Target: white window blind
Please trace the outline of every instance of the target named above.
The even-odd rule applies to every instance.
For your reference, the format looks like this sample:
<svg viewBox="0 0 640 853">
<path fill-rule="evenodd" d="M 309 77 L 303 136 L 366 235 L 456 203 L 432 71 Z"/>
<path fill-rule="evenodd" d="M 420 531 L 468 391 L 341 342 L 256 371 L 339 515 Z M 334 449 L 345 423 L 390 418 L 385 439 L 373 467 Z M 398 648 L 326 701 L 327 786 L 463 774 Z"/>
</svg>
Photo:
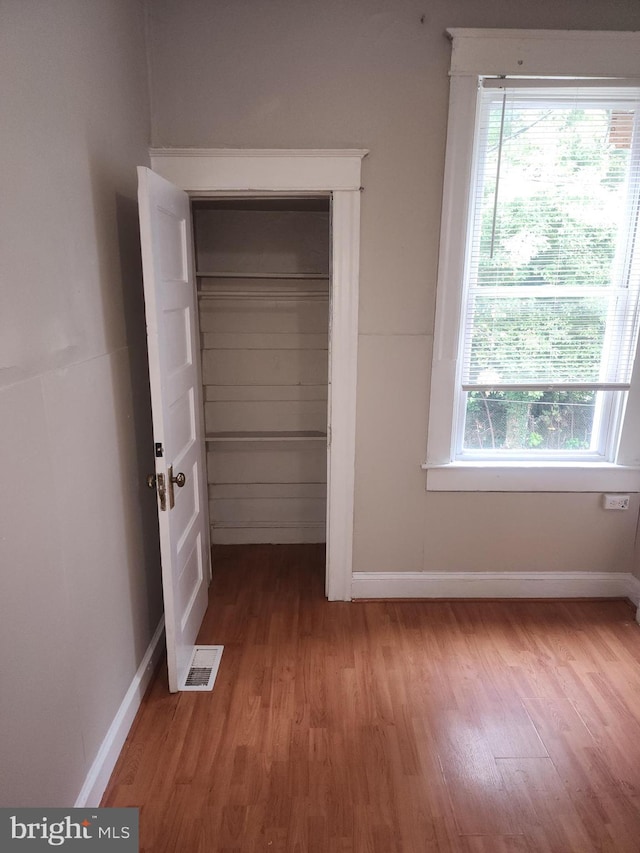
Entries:
<svg viewBox="0 0 640 853">
<path fill-rule="evenodd" d="M 491 79 L 482 81 L 466 267 L 466 296 L 461 339 L 461 386 L 464 391 L 559 389 L 625 390 L 629 387 L 638 331 L 638 295 L 640 284 L 638 219 L 640 183 L 640 89 L 634 85 L 581 81 L 579 85 L 540 80 L 512 81 Z"/>
</svg>

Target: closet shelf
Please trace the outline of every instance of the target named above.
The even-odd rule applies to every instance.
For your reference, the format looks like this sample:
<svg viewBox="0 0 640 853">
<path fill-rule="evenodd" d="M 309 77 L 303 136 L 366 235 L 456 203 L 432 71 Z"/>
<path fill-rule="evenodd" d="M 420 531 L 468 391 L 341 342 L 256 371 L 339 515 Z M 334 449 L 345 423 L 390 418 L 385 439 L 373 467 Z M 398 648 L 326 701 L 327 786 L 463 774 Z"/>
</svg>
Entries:
<svg viewBox="0 0 640 853">
<path fill-rule="evenodd" d="M 213 529 L 267 529 L 271 528 L 278 529 L 315 529 L 322 530 L 326 528 L 326 520 L 316 522 L 292 521 L 215 521 L 210 524 Z"/>
<path fill-rule="evenodd" d="M 241 300 L 245 299 L 252 300 L 306 300 L 327 301 L 329 297 L 327 290 L 286 290 L 282 289 L 276 290 L 271 288 L 262 290 L 249 290 L 243 289 L 199 291 L 198 298 L 203 301 L 212 300 Z"/>
<path fill-rule="evenodd" d="M 224 272 L 202 271 L 196 271 L 196 276 L 203 278 L 228 279 L 273 279 L 310 280 L 329 280 L 329 274 L 306 272 L 285 273 L 255 272 Z"/>
<path fill-rule="evenodd" d="M 205 434 L 205 443 L 231 442 L 280 441 L 327 441 L 327 433 L 320 431 L 224 431 Z"/>
</svg>

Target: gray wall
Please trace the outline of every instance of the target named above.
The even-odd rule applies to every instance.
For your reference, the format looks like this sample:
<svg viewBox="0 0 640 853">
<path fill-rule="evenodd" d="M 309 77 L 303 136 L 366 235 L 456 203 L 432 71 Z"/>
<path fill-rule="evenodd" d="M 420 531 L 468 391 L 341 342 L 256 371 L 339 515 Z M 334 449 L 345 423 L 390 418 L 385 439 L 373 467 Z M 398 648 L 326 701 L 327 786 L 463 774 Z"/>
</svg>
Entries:
<svg viewBox="0 0 640 853">
<path fill-rule="evenodd" d="M 157 146 L 242 147 L 361 147 L 371 149 L 363 172 L 361 284 L 354 569 L 370 571 L 539 570 L 631 571 L 638 506 L 636 495 L 628 513 L 604 513 L 595 494 L 427 494 L 420 464 L 425 457 L 428 400 L 448 94 L 449 44 L 443 33 L 447 26 L 594 29 L 640 29 L 640 5 L 634 0 L 488 0 L 348 0 L 271 0 L 267 4 L 258 0 L 156 0 L 151 5 L 152 143 Z"/>
<path fill-rule="evenodd" d="M 162 612 L 154 496 L 141 486 L 143 473 L 153 468 L 137 224 L 135 165 L 147 162 L 149 127 L 143 6 L 135 0 L 0 0 L 0 199 L 0 610 L 0 805 L 72 805 L 143 656 Z"/>
</svg>

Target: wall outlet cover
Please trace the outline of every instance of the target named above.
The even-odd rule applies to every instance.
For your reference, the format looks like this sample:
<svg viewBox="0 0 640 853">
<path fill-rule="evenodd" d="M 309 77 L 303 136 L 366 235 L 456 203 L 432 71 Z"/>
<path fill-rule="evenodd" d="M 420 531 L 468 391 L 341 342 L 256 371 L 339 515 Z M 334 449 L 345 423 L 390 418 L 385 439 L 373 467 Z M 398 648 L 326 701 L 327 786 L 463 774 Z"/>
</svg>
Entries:
<svg viewBox="0 0 640 853">
<path fill-rule="evenodd" d="M 607 510 L 627 510 L 629 507 L 630 497 L 629 495 L 609 494 L 603 494 L 603 508 Z"/>
</svg>

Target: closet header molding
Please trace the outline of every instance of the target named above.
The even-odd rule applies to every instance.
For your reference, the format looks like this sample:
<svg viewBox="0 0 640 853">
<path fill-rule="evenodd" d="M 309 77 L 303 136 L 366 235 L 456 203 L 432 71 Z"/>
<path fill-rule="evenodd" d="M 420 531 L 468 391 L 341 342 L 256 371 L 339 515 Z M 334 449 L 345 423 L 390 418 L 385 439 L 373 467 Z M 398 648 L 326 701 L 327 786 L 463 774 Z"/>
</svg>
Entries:
<svg viewBox="0 0 640 853">
<path fill-rule="evenodd" d="M 369 153 L 367 149 L 240 149 L 151 148 L 149 152 L 152 168 L 168 180 L 190 193 L 256 191 L 309 193 L 318 191 L 361 190 L 361 166 L 363 158 Z M 264 170 L 268 160 L 268 170 Z"/>
</svg>

